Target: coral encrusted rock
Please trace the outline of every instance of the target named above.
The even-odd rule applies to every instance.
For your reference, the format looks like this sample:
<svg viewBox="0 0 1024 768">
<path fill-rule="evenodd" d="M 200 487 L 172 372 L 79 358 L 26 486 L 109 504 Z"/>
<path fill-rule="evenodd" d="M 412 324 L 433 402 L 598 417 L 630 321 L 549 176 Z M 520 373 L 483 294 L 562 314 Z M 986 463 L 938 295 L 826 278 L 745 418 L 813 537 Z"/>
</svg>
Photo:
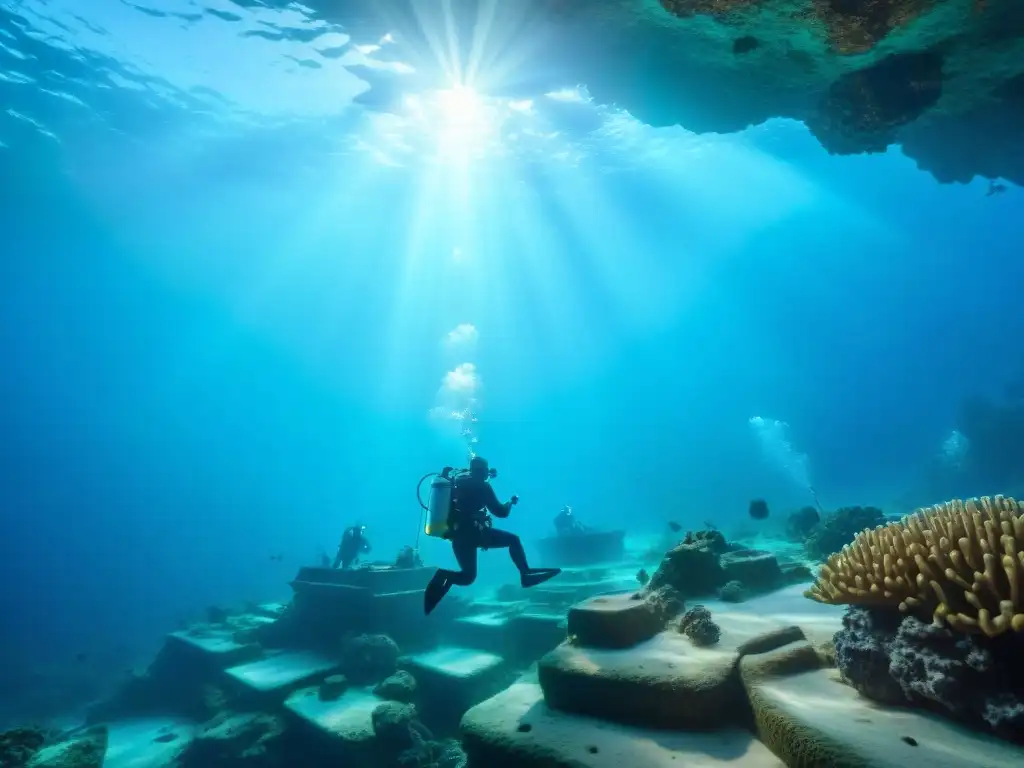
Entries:
<svg viewBox="0 0 1024 768">
<path fill-rule="evenodd" d="M 835 637 L 836 662 L 843 678 L 869 698 L 886 704 L 921 707 L 1013 741 L 1024 743 L 1024 634 L 1008 633 L 992 638 L 981 635 L 966 635 L 903 615 L 893 609 L 851 608 L 844 620 L 844 628 Z"/>
</svg>

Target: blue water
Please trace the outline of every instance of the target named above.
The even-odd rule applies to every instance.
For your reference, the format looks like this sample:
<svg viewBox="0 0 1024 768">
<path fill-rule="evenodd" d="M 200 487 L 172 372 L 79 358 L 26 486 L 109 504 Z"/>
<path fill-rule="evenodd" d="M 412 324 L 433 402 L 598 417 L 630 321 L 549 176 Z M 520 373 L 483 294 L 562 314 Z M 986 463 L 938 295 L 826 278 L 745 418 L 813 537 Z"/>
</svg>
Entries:
<svg viewBox="0 0 1024 768">
<path fill-rule="evenodd" d="M 415 540 L 420 520 L 413 487 L 421 474 L 466 459 L 458 423 L 427 415 L 439 405 L 448 413 L 475 398 L 477 449 L 499 469 L 498 494 L 523 497 L 507 525 L 529 541 L 550 532 L 550 517 L 567 502 L 590 524 L 656 532 L 670 519 L 744 525 L 748 499 L 761 495 L 778 511 L 809 503 L 807 489 L 763 451 L 751 417 L 780 420 L 823 504 L 872 503 L 892 511 L 949 434 L 965 396 L 999 393 L 1022 373 L 1024 200 L 1017 190 L 986 198 L 987 181 L 942 187 L 900 154 L 830 158 L 800 124 L 777 121 L 726 137 L 647 127 L 615 107 L 587 99 L 585 83 L 504 99 L 459 90 L 443 66 L 398 95 L 397 115 L 352 102 L 367 87 L 347 66 L 384 56 L 293 4 L 285 10 L 225 2 L 7 1 L 0 10 L 0 516 L 5 708 L 54 706 L 23 701 L 58 682 L 69 698 L 87 698 L 100 679 L 147 660 L 163 634 L 211 605 L 284 597 L 295 567 L 333 550 L 344 526 L 361 517 L 382 559 Z M 471 391 L 442 392 L 445 374 L 471 362 Z M 475 344 L 444 343 L 460 324 L 471 324 Z M 489 555 L 482 569 L 508 575 L 504 556 Z M 426 542 L 427 561 L 446 563 L 445 547 Z M 401 61 L 403 52 L 385 41 L 387 59 Z M 1000 492 L 967 483 L 962 493 Z"/>
</svg>

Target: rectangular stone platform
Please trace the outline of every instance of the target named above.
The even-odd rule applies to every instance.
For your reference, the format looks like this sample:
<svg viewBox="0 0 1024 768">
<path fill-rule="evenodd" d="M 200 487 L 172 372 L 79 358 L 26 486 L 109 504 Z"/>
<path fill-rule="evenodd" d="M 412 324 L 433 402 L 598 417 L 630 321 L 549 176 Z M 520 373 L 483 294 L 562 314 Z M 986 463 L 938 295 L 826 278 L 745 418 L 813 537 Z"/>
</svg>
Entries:
<svg viewBox="0 0 1024 768">
<path fill-rule="evenodd" d="M 176 757 L 188 747 L 198 730 L 198 724 L 181 718 L 169 717 L 150 717 L 107 723 L 108 733 L 107 749 L 102 768 L 164 768 L 174 764 Z"/>
<path fill-rule="evenodd" d="M 202 627 L 190 630 L 174 632 L 168 635 L 163 652 L 192 664 L 196 664 L 216 670 L 220 670 L 259 658 L 263 654 L 258 645 L 240 643 L 235 640 L 233 631 Z"/>
<path fill-rule="evenodd" d="M 316 746 L 328 759 L 322 762 L 334 763 L 352 768 L 376 768 L 384 762 L 373 730 L 372 715 L 375 708 L 385 702 L 364 688 L 351 688 L 335 701 L 320 701 L 317 687 L 300 689 L 291 694 L 284 703 L 285 712 L 294 717 L 309 730 L 314 740 L 306 743 L 310 747 Z"/>
<path fill-rule="evenodd" d="M 639 589 L 639 584 L 614 578 L 591 582 L 579 582 L 559 583 L 558 576 L 549 582 L 526 591 L 530 602 L 537 605 L 556 606 L 568 606 L 596 595 L 632 591 Z"/>
<path fill-rule="evenodd" d="M 370 590 L 372 594 L 403 592 L 411 590 L 424 589 L 436 569 L 427 567 L 402 569 L 396 568 L 373 567 L 346 569 L 339 569 L 312 567 L 302 567 L 293 581 L 293 589 L 295 583 L 329 584 Z"/>
<path fill-rule="evenodd" d="M 269 603 L 264 603 L 259 605 L 255 608 L 254 613 L 273 619 L 279 618 L 287 610 L 288 604 L 280 602 L 273 602 Z"/>
<path fill-rule="evenodd" d="M 468 711 L 462 721 L 463 742 L 471 765 L 524 768 L 542 768 L 571 765 L 580 768 L 771 768 L 786 768 L 783 763 L 747 731 L 732 729 L 710 732 L 680 732 L 645 730 L 554 711 L 546 705 L 539 685 L 532 681 L 520 681 Z"/>
<path fill-rule="evenodd" d="M 365 688 L 353 688 L 348 690 L 340 697 L 333 701 L 323 701 L 319 699 L 318 686 L 299 690 L 290 695 L 284 703 L 285 709 L 325 734 L 345 740 L 367 741 L 372 739 L 374 735 L 371 719 L 372 711 L 384 701 Z"/>
<path fill-rule="evenodd" d="M 816 644 L 829 640 L 842 626 L 842 618 L 846 610 L 845 606 L 823 604 L 808 599 L 802 595 L 807 585 L 795 585 L 767 594 L 755 597 L 739 603 L 728 603 L 714 599 L 699 601 L 711 611 L 714 619 L 722 627 L 723 635 L 735 638 L 736 643 L 778 628 L 793 625 L 799 626 L 809 640 Z"/>
<path fill-rule="evenodd" d="M 425 722 L 443 733 L 455 731 L 462 715 L 468 708 L 494 694 L 507 682 L 508 668 L 503 657 L 484 651 L 454 646 L 443 646 L 433 650 L 403 658 L 399 663 L 417 679 L 421 700 L 426 703 L 421 714 Z"/>
<path fill-rule="evenodd" d="M 509 621 L 507 631 L 510 637 L 510 657 L 520 663 L 531 663 L 538 660 L 566 639 L 567 634 L 565 614 L 534 612 L 527 612 L 512 617 Z"/>
<path fill-rule="evenodd" d="M 424 612 L 424 589 L 418 589 L 399 592 L 378 594 L 373 597 L 364 632 L 387 634 L 408 652 L 433 647 L 437 642 L 439 629 L 450 623 L 445 610 L 454 607 L 454 602 L 442 603 L 437 611 L 428 616 Z"/>
<path fill-rule="evenodd" d="M 279 653 L 257 661 L 229 668 L 225 672 L 229 679 L 248 693 L 282 699 L 298 688 L 318 682 L 324 677 L 335 672 L 339 666 L 338 661 L 315 653 L 302 651 L 292 652 Z"/>
<path fill-rule="evenodd" d="M 456 646 L 480 650 L 503 656 L 509 652 L 511 644 L 510 619 L 506 613 L 491 612 L 471 615 L 457 619 L 445 634 L 446 639 Z"/>
<path fill-rule="evenodd" d="M 538 540 L 537 545 L 541 561 L 548 567 L 577 566 L 620 561 L 624 557 L 625 551 L 624 543 L 625 531 L 602 531 L 561 536 L 546 537 Z"/>
</svg>

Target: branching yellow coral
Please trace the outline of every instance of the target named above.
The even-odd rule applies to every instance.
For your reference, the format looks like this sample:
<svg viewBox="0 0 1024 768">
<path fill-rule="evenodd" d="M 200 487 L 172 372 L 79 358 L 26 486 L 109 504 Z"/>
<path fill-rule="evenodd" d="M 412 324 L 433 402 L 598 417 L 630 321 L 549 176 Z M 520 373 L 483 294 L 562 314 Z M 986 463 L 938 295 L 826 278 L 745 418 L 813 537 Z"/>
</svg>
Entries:
<svg viewBox="0 0 1024 768">
<path fill-rule="evenodd" d="M 851 544 L 831 556 L 806 596 L 823 604 L 896 605 L 903 611 L 918 614 L 930 612 L 936 625 L 948 624 L 952 629 L 995 636 L 1011 629 L 1024 632 L 1024 505 L 1011 498 L 999 496 L 965 501 L 956 500 L 915 512 L 894 523 L 859 533 Z"/>
</svg>

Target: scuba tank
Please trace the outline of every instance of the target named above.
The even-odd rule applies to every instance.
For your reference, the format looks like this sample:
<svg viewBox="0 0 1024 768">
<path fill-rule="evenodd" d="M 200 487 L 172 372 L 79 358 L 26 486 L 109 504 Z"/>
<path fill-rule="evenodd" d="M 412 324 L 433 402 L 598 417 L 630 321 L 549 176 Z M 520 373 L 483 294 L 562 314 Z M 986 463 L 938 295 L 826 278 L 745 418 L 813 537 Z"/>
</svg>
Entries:
<svg viewBox="0 0 1024 768">
<path fill-rule="evenodd" d="M 455 470 L 451 467 L 446 467 L 439 473 L 432 472 L 421 477 L 417 486 L 417 499 L 425 514 L 423 532 L 427 535 L 433 537 L 446 538 L 449 531 L 449 520 L 453 507 L 454 478 L 452 472 L 456 475 L 461 474 L 462 470 Z M 428 478 L 432 478 L 428 503 L 424 503 L 421 494 L 423 484 Z"/>
<path fill-rule="evenodd" d="M 454 483 L 447 473 L 435 475 L 431 484 L 424 533 L 429 536 L 438 537 L 444 537 L 448 530 L 450 513 L 452 508 L 452 500 Z"/>
<path fill-rule="evenodd" d="M 451 467 L 444 467 L 440 473 L 431 472 L 421 477 L 417 486 L 417 499 L 425 514 L 425 519 L 423 531 L 427 536 L 442 538 L 447 538 L 450 528 L 450 516 L 454 508 L 454 482 L 456 477 L 470 473 L 468 469 L 455 469 Z M 424 503 L 421 495 L 422 485 L 428 478 L 432 478 L 428 503 Z M 487 474 L 491 478 L 496 477 L 497 473 L 492 467 Z M 419 534 L 417 532 L 417 547 Z"/>
</svg>

